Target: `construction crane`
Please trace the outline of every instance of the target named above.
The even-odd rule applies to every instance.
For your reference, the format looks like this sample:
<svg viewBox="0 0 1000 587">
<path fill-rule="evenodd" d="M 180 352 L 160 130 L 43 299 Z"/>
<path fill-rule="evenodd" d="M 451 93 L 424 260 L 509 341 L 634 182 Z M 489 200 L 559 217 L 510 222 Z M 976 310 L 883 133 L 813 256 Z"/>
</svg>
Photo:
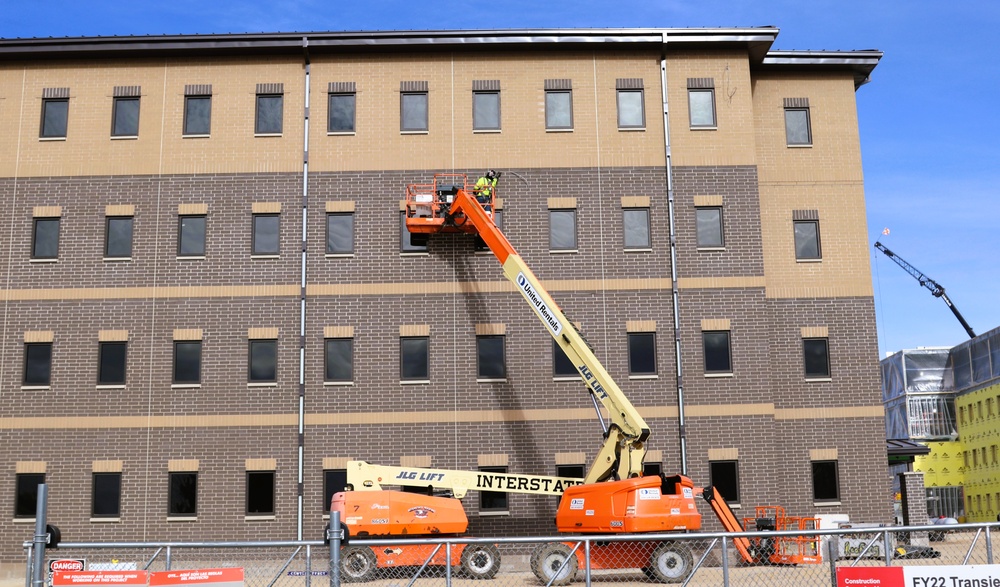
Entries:
<svg viewBox="0 0 1000 587">
<path fill-rule="evenodd" d="M 873 245 L 900 266 L 918 281 L 920 285 L 930 290 L 933 296 L 940 298 L 944 301 L 972 339 L 977 336 L 972 328 L 967 322 L 957 308 L 948 297 L 945 292 L 945 288 L 910 264 L 879 242 L 877 241 Z"/>
</svg>

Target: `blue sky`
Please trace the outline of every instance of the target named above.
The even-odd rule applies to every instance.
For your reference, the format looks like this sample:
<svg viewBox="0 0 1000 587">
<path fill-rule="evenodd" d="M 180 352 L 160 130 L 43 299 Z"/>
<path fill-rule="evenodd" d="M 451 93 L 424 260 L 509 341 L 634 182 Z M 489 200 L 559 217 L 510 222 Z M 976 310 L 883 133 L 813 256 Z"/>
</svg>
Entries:
<svg viewBox="0 0 1000 587">
<path fill-rule="evenodd" d="M 994 297 L 1000 283 L 998 254 L 1000 207 L 1000 148 L 1000 41 L 1000 2 L 985 0 L 934 2 L 927 0 L 838 1 L 820 0 L 574 0 L 523 1 L 439 0 L 370 0 L 363 2 L 324 0 L 172 0 L 50 0 L 41 2 L 3 0 L 0 12 L 0 38 L 321 31 L 554 28 L 738 27 L 777 26 L 781 30 L 773 49 L 821 50 L 879 49 L 885 53 L 870 82 L 857 93 L 871 245 L 886 227 L 892 229 L 884 244 L 941 285 L 978 335 L 1000 325 L 1000 300 Z M 884 352 L 926 346 L 950 346 L 966 340 L 966 332 L 944 304 L 888 258 L 870 248 L 880 351 Z"/>
</svg>

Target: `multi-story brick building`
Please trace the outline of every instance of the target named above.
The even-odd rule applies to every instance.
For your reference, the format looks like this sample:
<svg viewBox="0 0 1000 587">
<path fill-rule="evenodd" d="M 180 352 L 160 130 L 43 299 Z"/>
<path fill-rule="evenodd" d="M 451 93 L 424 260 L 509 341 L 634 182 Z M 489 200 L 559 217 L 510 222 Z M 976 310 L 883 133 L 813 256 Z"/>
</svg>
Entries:
<svg viewBox="0 0 1000 587">
<path fill-rule="evenodd" d="M 68 540 L 282 539 L 320 536 L 326 501 L 348 459 L 544 474 L 579 472 L 600 446 L 600 426 L 579 378 L 563 376 L 550 339 L 491 258 L 467 235 L 441 235 L 420 248 L 402 230 L 401 202 L 406 184 L 430 181 L 434 173 L 501 170 L 502 225 L 507 236 L 574 322 L 653 430 L 647 463 L 666 472 L 684 471 L 700 485 L 715 483 L 740 507 L 780 503 L 795 515 L 843 513 L 868 522 L 891 517 L 855 94 L 881 58 L 879 51 L 772 51 L 776 28 L 736 29 L 552 30 L 285 34 L 0 40 L 0 194 L 3 198 L 4 316 L 0 353 L 0 499 L 11 517 L 0 519 L 4 560 L 20 561 L 20 541 L 33 533 L 34 488 L 44 480 L 50 497 L 48 515 Z M 476 533 L 552 533 L 552 498 L 465 499 Z"/>
</svg>

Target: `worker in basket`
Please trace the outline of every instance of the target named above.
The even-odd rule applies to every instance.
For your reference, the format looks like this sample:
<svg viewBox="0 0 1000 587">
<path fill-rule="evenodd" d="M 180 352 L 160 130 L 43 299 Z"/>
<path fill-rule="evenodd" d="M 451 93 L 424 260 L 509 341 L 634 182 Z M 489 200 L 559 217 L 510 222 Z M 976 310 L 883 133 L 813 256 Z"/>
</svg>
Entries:
<svg viewBox="0 0 1000 587">
<path fill-rule="evenodd" d="M 480 177 L 477 181 L 474 188 L 474 194 L 478 202 L 482 204 L 487 212 L 491 212 L 491 205 L 494 189 L 502 173 L 491 169 L 486 172 L 484 176 Z"/>
</svg>

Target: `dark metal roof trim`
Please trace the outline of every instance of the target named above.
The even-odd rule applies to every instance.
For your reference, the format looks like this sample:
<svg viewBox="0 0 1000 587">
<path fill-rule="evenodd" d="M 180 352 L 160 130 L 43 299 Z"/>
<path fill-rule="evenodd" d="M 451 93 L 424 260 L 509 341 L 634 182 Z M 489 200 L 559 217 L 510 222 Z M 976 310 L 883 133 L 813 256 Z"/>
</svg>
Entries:
<svg viewBox="0 0 1000 587">
<path fill-rule="evenodd" d="M 883 52 L 876 50 L 860 50 L 856 51 L 768 51 L 759 66 L 767 68 L 845 68 L 854 71 L 855 85 L 856 89 L 869 81 L 871 73 L 883 56 Z"/>
<path fill-rule="evenodd" d="M 916 456 L 929 454 L 932 449 L 920 443 L 904 439 L 886 439 L 887 450 L 888 456 Z"/>
</svg>

